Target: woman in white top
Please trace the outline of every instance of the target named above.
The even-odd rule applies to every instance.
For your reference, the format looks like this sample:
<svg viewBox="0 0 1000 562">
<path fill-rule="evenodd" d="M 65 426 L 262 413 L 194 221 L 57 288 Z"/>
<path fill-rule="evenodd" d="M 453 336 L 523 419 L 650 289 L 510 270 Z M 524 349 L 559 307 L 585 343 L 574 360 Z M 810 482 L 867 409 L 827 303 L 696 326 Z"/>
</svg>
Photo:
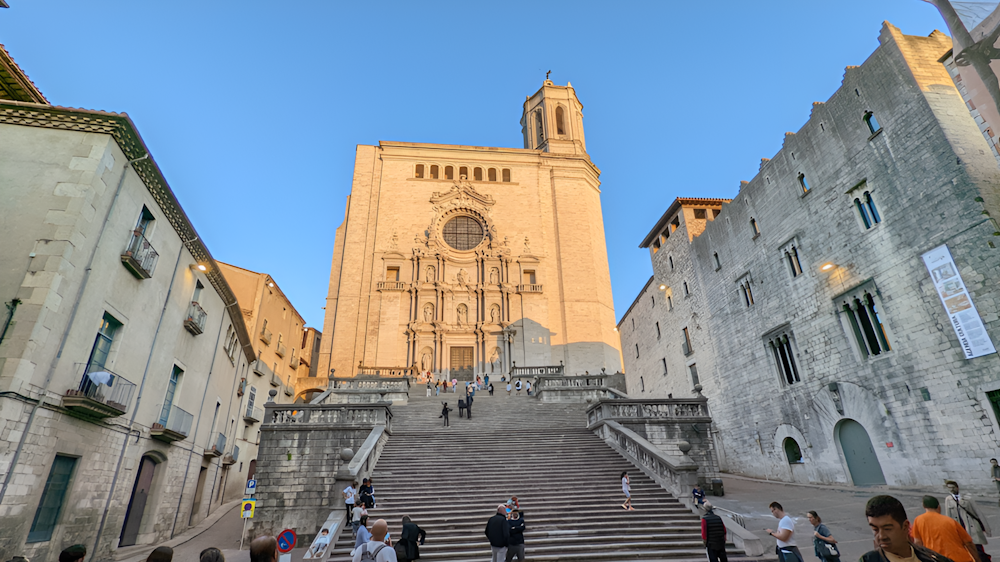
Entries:
<svg viewBox="0 0 1000 562">
<path fill-rule="evenodd" d="M 622 489 L 626 499 L 622 506 L 625 510 L 634 511 L 634 510 L 631 504 L 630 487 L 630 481 L 626 470 L 621 473 Z"/>
</svg>

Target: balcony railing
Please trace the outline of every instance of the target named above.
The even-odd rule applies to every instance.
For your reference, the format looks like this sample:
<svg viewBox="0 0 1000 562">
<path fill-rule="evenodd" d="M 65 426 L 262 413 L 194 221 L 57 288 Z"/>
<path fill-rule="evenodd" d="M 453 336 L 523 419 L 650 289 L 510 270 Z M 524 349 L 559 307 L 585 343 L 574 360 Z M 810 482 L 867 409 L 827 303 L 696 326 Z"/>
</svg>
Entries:
<svg viewBox="0 0 1000 562">
<path fill-rule="evenodd" d="M 192 301 L 189 306 L 187 317 L 184 323 L 184 327 L 192 334 L 197 335 L 203 333 L 207 318 L 207 314 L 203 308 L 196 302 Z"/>
<path fill-rule="evenodd" d="M 378 281 L 377 284 L 377 290 L 382 291 L 404 291 L 407 285 L 405 282 L 393 281 Z"/>
<path fill-rule="evenodd" d="M 271 368 L 265 364 L 262 360 L 259 359 L 254 362 L 253 366 L 253 370 L 257 375 L 265 377 L 273 377 L 273 372 Z"/>
<path fill-rule="evenodd" d="M 293 396 L 294 394 L 294 388 L 290 385 L 284 385 L 283 390 L 285 395 L 288 396 Z"/>
<path fill-rule="evenodd" d="M 222 464 L 225 466 L 229 466 L 234 464 L 238 461 L 240 450 L 238 445 L 234 445 L 232 452 L 223 456 Z"/>
<path fill-rule="evenodd" d="M 225 450 L 227 438 L 223 433 L 218 433 L 214 444 L 209 448 L 204 451 L 204 457 L 221 457 Z"/>
<path fill-rule="evenodd" d="M 289 362 L 289 366 L 296 368 L 298 367 L 298 348 L 293 347 L 290 355 Z"/>
<path fill-rule="evenodd" d="M 517 286 L 517 293 L 542 293 L 542 284 L 522 284 Z"/>
<path fill-rule="evenodd" d="M 560 376 L 564 375 L 564 365 L 558 365 L 556 366 L 550 366 L 514 367 L 511 368 L 511 377 L 517 377 L 544 376 L 542 375 L 555 376 Z"/>
<path fill-rule="evenodd" d="M 128 245 L 125 251 L 121 256 L 121 260 L 124 266 L 136 277 L 140 279 L 146 279 L 151 277 L 155 268 L 158 258 L 158 254 L 140 230 L 134 230 Z"/>
<path fill-rule="evenodd" d="M 266 345 L 270 345 L 272 336 L 270 331 L 265 328 L 264 327 L 261 331 L 259 335 L 260 340 L 264 342 Z"/>
<path fill-rule="evenodd" d="M 151 429 L 151 437 L 169 443 L 176 441 L 182 440 L 189 435 L 193 420 L 193 415 L 175 405 L 172 406 L 165 426 L 158 423 L 154 423 Z"/>
<path fill-rule="evenodd" d="M 84 370 L 79 388 L 68 390 L 63 398 L 63 405 L 75 413 L 86 417 L 97 418 L 117 417 L 126 414 L 135 389 L 135 384 L 99 365 L 89 364 L 84 364 Z"/>
<path fill-rule="evenodd" d="M 272 372 L 270 380 L 270 384 L 275 387 L 277 387 L 281 386 L 281 381 L 276 374 Z"/>
<path fill-rule="evenodd" d="M 263 418 L 263 409 L 259 407 L 248 406 L 245 412 L 244 421 L 248 423 L 255 423 L 260 422 Z"/>
<path fill-rule="evenodd" d="M 284 358 L 286 355 L 287 351 L 286 346 L 279 341 L 279 342 L 276 347 L 275 351 L 278 356 Z"/>
</svg>

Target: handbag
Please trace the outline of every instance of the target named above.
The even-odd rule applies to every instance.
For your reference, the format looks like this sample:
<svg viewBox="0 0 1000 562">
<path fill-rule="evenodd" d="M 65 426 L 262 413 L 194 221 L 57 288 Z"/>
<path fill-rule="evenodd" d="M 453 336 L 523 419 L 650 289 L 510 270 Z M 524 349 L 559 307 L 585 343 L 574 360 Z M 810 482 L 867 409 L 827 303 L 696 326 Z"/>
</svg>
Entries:
<svg viewBox="0 0 1000 562">
<path fill-rule="evenodd" d="M 400 539 L 395 544 L 393 548 L 396 554 L 397 562 L 408 562 L 406 544 L 404 540 Z"/>
<path fill-rule="evenodd" d="M 824 545 L 828 552 L 824 553 L 824 557 L 840 557 L 841 554 L 835 544 L 827 543 L 826 544 L 824 540 Z"/>
</svg>

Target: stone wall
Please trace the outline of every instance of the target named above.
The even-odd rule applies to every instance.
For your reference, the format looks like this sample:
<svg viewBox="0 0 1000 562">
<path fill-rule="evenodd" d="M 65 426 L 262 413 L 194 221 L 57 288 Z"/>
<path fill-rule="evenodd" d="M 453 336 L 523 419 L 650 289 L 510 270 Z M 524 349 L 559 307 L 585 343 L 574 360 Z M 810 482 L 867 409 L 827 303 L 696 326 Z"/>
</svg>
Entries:
<svg viewBox="0 0 1000 562">
<path fill-rule="evenodd" d="M 654 280 L 646 291 L 665 285 L 673 294 L 674 310 L 634 315 L 638 328 L 649 334 L 657 320 L 672 333 L 692 324 L 693 354 L 685 358 L 674 345 L 667 348 L 669 382 L 646 388 L 659 394 L 690 385 L 689 374 L 675 367 L 697 360 L 701 381 L 722 438 L 723 459 L 729 470 L 770 479 L 848 484 L 854 481 L 837 436 L 848 419 L 858 422 L 867 432 L 888 485 L 936 486 L 945 478 L 959 478 L 966 488 L 989 490 L 988 459 L 995 455 L 1000 428 L 985 393 L 999 388 L 1000 359 L 997 354 L 966 360 L 920 255 L 944 243 L 948 246 L 989 334 L 1000 334 L 1000 290 L 994 280 L 1000 264 L 995 213 L 1000 175 L 991 152 L 939 58 L 951 47 L 949 39 L 937 31 L 926 37 L 905 36 L 887 23 L 880 37 L 881 45 L 862 66 L 847 68 L 843 85 L 827 102 L 814 104 L 811 119 L 796 133 L 787 133 L 782 151 L 762 161 L 760 171 L 698 236 L 685 236 L 689 216 L 683 211 L 680 226 L 652 257 Z M 870 356 L 854 336 L 842 305 L 846 295 L 870 293 L 891 349 Z M 788 383 L 766 342 L 775 333 L 787 334 L 800 379 Z M 876 203 L 881 221 L 867 227 L 852 200 L 868 191 Z M 631 359 L 625 353 L 630 389 L 659 357 Z M 792 438 L 802 451 L 802 463 L 789 463 L 782 445 Z M 881 128 L 872 134 L 863 117 L 873 111 Z M 795 272 L 787 254 L 794 246 L 802 271 Z M 748 305 L 739 283 L 748 282 L 755 300 Z M 690 298 L 677 297 L 683 283 L 688 282 Z M 761 229 L 758 236 L 749 224 L 752 218 Z M 803 190 L 799 175 L 806 176 L 809 189 Z"/>
</svg>

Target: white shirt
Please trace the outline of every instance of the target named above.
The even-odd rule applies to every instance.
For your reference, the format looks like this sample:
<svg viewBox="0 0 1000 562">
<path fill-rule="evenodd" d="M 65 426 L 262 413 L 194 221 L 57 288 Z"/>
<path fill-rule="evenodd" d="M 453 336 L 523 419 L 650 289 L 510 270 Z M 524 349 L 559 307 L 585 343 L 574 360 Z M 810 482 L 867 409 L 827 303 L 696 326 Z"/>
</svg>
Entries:
<svg viewBox="0 0 1000 562">
<path fill-rule="evenodd" d="M 790 516 L 786 515 L 779 521 L 778 530 L 787 529 L 792 531 L 792 536 L 790 536 L 788 541 L 776 540 L 778 546 L 780 547 L 797 546 L 793 536 L 795 523 L 793 519 Z"/>
<path fill-rule="evenodd" d="M 343 491 L 347 495 L 344 503 L 351 504 L 355 504 L 355 491 L 352 486 L 348 485 Z"/>
<path fill-rule="evenodd" d="M 370 541 L 366 543 L 368 552 L 373 552 L 380 544 L 386 547 L 381 549 L 375 558 L 376 562 L 397 562 L 396 554 L 393 548 L 394 547 L 386 546 L 382 542 Z M 358 547 L 355 552 L 351 562 L 360 562 L 362 553 L 362 547 Z"/>
</svg>

